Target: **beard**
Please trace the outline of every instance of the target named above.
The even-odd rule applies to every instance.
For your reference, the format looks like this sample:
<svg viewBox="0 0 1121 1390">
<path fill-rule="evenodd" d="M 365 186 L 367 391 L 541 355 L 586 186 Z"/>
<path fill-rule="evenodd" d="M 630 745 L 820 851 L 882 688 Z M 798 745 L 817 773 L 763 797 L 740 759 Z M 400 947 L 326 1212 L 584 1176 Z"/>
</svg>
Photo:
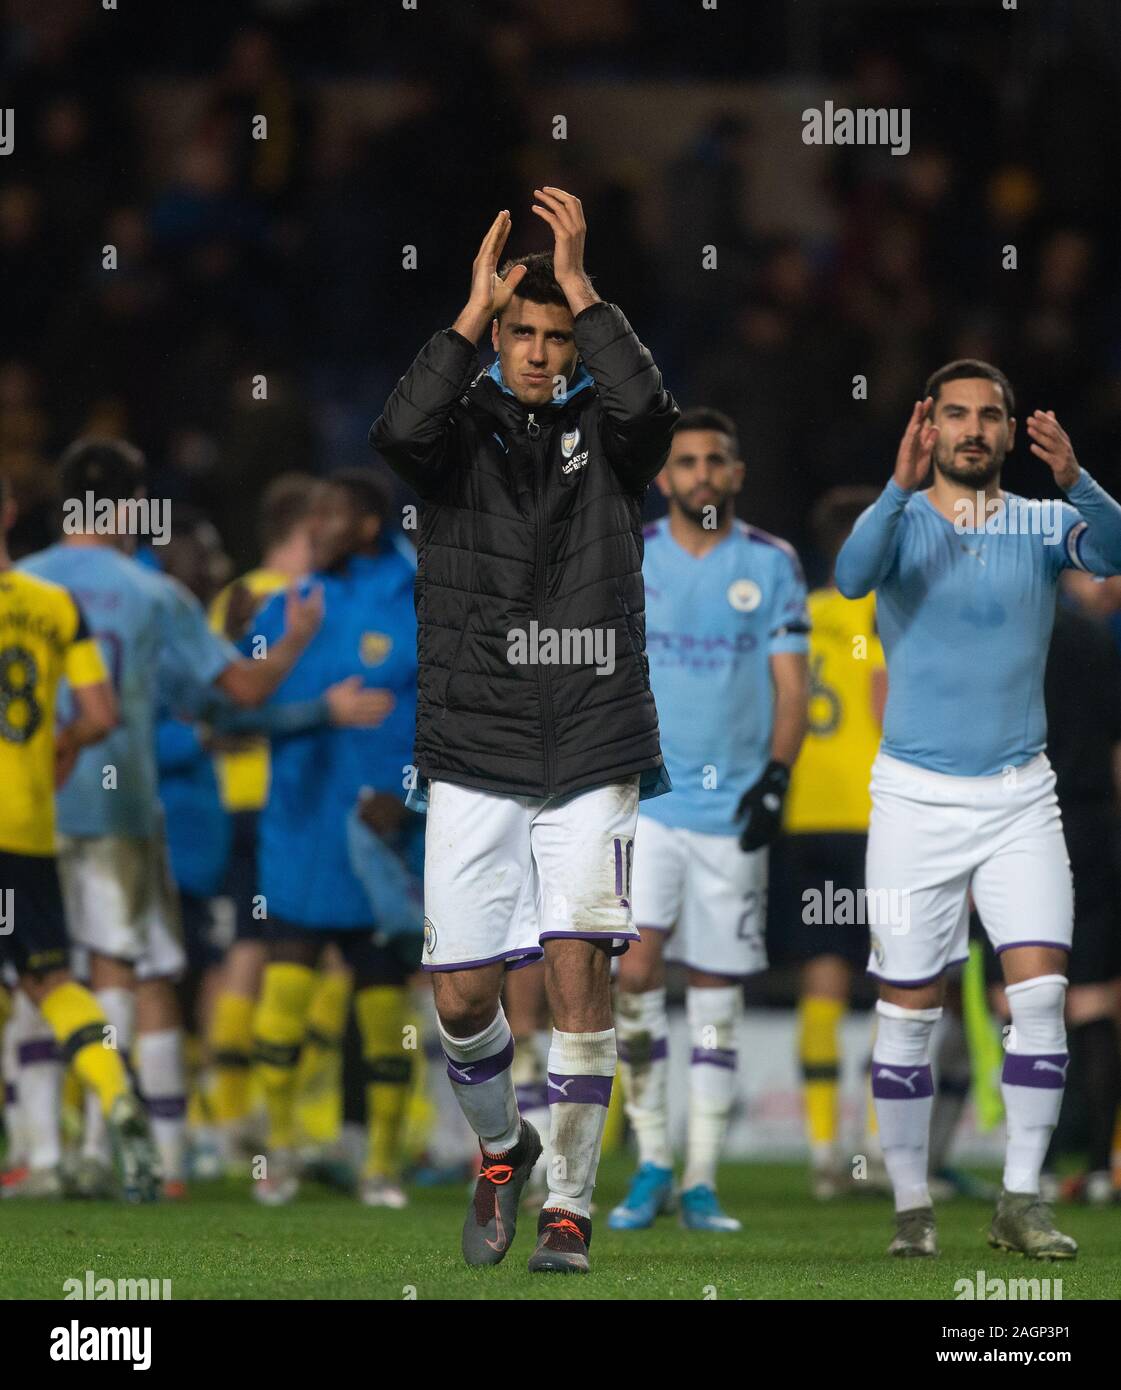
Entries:
<svg viewBox="0 0 1121 1390">
<path fill-rule="evenodd" d="M 982 456 L 976 463 L 969 463 L 961 453 L 954 451 L 943 457 L 936 447 L 934 458 L 935 467 L 944 478 L 958 484 L 983 489 L 1000 474 L 1005 456 L 1003 449 Z"/>
</svg>

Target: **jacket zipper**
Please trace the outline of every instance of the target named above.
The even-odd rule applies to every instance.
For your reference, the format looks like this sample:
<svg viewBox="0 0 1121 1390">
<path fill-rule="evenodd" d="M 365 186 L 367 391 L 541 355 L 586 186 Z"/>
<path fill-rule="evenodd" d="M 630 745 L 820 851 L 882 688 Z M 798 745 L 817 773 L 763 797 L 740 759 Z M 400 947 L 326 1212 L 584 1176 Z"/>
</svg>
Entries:
<svg viewBox="0 0 1121 1390">
<path fill-rule="evenodd" d="M 545 587 L 547 563 L 547 535 L 544 505 L 544 461 L 538 445 L 542 429 L 530 411 L 527 418 L 527 432 L 534 461 L 534 494 L 537 525 L 537 549 L 535 583 L 536 613 L 539 633 L 544 626 L 545 612 Z M 551 693 L 546 668 L 538 662 L 538 682 L 543 714 L 545 757 L 545 790 L 547 795 L 552 795 L 555 778 L 555 754 Z"/>
</svg>

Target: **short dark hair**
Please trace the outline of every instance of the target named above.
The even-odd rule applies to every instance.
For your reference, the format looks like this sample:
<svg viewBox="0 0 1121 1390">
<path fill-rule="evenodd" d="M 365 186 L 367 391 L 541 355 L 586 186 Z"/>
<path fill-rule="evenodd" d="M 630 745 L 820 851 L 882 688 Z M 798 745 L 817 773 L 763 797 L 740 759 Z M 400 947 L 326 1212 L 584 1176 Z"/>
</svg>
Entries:
<svg viewBox="0 0 1121 1390">
<path fill-rule="evenodd" d="M 1007 376 L 993 365 L 978 359 L 965 358 L 952 361 L 938 369 L 928 378 L 924 388 L 923 398 L 932 397 L 936 404 L 943 385 L 953 380 L 980 378 L 989 380 L 1000 386 L 1009 418 L 1015 417 L 1015 400 L 1013 390 Z"/>
<path fill-rule="evenodd" d="M 723 433 L 729 437 L 734 456 L 739 458 L 739 443 L 736 428 L 730 417 L 721 411 L 708 407 L 694 407 L 683 412 L 673 427 L 672 434 L 692 430 L 715 431 Z"/>
<path fill-rule="evenodd" d="M 261 498 L 258 520 L 258 540 L 261 551 L 265 553 L 288 539 L 297 525 L 308 516 L 315 480 L 311 475 L 291 471 L 281 474 L 269 482 Z"/>
<path fill-rule="evenodd" d="M 542 305 L 551 304 L 566 308 L 570 307 L 566 296 L 555 278 L 552 253 L 538 252 L 508 259 L 500 268 L 497 274 L 504 280 L 512 267 L 519 264 L 527 266 L 527 271 L 515 289 L 514 296 Z"/>
<path fill-rule="evenodd" d="M 810 528 L 816 544 L 822 556 L 832 564 L 858 518 L 879 497 L 879 489 L 869 485 L 845 485 L 832 488 L 820 497 L 812 507 L 810 515 Z"/>
<path fill-rule="evenodd" d="M 347 492 L 354 507 L 363 516 L 376 516 L 383 522 L 388 518 L 391 502 L 389 489 L 381 477 L 371 469 L 359 468 L 349 468 L 339 470 L 326 476 L 323 481 L 328 485 L 341 488 Z"/>
<path fill-rule="evenodd" d="M 64 496 L 73 497 L 91 492 L 96 502 L 103 499 L 118 500 L 131 498 L 144 481 L 145 461 L 141 451 L 123 439 L 84 437 L 73 442 L 62 454 L 59 464 L 59 474 Z"/>
</svg>

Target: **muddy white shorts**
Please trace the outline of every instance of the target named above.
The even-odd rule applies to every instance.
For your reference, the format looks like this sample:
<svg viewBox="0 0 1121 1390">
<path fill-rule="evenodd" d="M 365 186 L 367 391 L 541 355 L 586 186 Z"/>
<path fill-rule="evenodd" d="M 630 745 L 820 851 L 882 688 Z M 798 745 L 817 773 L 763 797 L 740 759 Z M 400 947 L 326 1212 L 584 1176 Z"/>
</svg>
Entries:
<svg viewBox="0 0 1121 1390">
<path fill-rule="evenodd" d="M 1024 766 L 986 777 L 957 777 L 922 769 L 879 752 L 871 777 L 872 812 L 867 846 L 867 911 L 871 938 L 869 973 L 891 985 L 915 986 L 936 980 L 948 966 L 963 961 L 968 955 L 968 891 L 996 953 L 1024 944 L 1070 948 L 1073 922 L 1072 878 L 1051 765 L 1042 752 Z"/>
<path fill-rule="evenodd" d="M 641 932 L 650 928 L 667 934 L 665 958 L 708 973 L 738 978 L 767 969 L 765 941 L 769 852 L 766 847 L 748 854 L 739 848 L 738 836 L 713 835 L 665 825 L 649 817 L 640 815 L 636 834 L 633 886 L 634 921 Z"/>
<path fill-rule="evenodd" d="M 69 930 L 75 946 L 136 965 L 140 978 L 175 977 L 183 972 L 185 960 L 177 890 L 172 877 L 165 838 L 162 829 L 147 837 L 111 836 L 79 837 L 58 835 L 58 865 Z"/>
<path fill-rule="evenodd" d="M 433 971 L 463 969 L 503 961 L 512 968 L 543 958 L 542 941 L 567 937 L 610 941 L 615 954 L 637 937 L 630 906 L 630 879 L 640 780 L 636 775 L 559 800 L 501 795 L 437 781 L 429 783 L 425 848 L 423 969 Z"/>
</svg>

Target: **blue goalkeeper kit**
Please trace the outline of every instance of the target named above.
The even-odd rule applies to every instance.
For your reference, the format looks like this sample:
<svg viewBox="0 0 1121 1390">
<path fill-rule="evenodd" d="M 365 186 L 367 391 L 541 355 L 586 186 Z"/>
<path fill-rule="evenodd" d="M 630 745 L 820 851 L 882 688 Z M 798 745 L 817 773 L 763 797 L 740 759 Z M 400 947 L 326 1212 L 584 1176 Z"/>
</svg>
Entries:
<svg viewBox="0 0 1121 1390">
<path fill-rule="evenodd" d="M 335 572 L 315 574 L 310 582 L 324 587 L 325 614 L 319 631 L 272 698 L 277 703 L 313 700 L 331 685 L 352 675 L 361 676 L 366 687 L 389 690 L 395 702 L 392 711 L 377 728 L 317 728 L 271 738 L 271 790 L 259 824 L 259 883 L 269 917 L 301 928 L 350 929 L 376 926 L 367 893 L 351 867 L 348 846 L 348 818 L 363 788 L 390 793 L 403 801 L 411 773 L 417 697 L 416 622 L 413 597 L 416 564 L 406 545 L 386 539 L 374 555 L 353 557 Z M 241 644 L 250 655 L 257 641 L 274 642 L 284 631 L 284 595 L 278 595 L 264 607 Z"/>
</svg>

